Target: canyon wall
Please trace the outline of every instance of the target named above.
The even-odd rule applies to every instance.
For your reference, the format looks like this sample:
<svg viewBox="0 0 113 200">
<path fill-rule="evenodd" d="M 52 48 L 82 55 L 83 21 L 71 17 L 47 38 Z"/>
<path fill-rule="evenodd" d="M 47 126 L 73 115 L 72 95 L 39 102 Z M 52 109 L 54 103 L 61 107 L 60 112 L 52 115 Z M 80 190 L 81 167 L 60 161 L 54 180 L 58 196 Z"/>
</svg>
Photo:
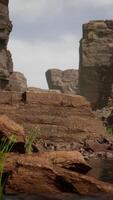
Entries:
<svg viewBox="0 0 113 200">
<path fill-rule="evenodd" d="M 79 84 L 80 94 L 86 97 L 91 103 L 93 107 L 96 107 L 101 108 L 107 105 L 110 97 L 112 93 L 113 73 L 113 21 L 111 20 L 106 20 L 104 21 L 90 21 L 90 22 L 83 25 L 83 36 L 80 42 L 80 55 L 79 76 Z"/>
<path fill-rule="evenodd" d="M 63 71 L 54 69 L 46 72 L 48 82 L 50 89 L 57 89 L 61 91 L 60 93 L 55 91 L 48 91 L 30 88 L 27 88 L 26 80 L 22 73 L 18 73 L 13 71 L 13 65 L 11 55 L 7 49 L 7 44 L 9 39 L 9 35 L 12 29 L 12 25 L 9 19 L 8 6 L 8 1 L 4 0 L 0 1 L 0 54 L 0 115 L 7 115 L 8 117 L 22 125 L 26 125 L 27 127 L 34 126 L 38 126 L 40 131 L 39 132 L 39 136 L 37 144 L 37 148 L 40 150 L 73 150 L 80 149 L 80 151 L 84 151 L 83 150 L 84 141 L 88 138 L 98 138 L 105 135 L 105 129 L 100 121 L 96 117 L 92 112 L 89 102 L 83 97 L 75 94 L 78 93 L 78 71 L 73 69 Z M 107 66 L 107 60 L 106 63 Z"/>
<path fill-rule="evenodd" d="M 9 38 L 9 35 L 12 29 L 12 24 L 9 18 L 8 4 L 8 0 L 0 0 L 0 89 L 4 89 L 8 83 L 9 77 L 10 75 L 13 71 L 13 65 L 10 52 L 7 50 L 7 46 Z"/>
<path fill-rule="evenodd" d="M 9 1 L 7 0 L 0 0 L 0 90 L 8 90 L 13 91 L 11 90 L 22 92 L 22 91 L 24 92 L 27 88 L 27 82 L 23 74 L 17 72 L 13 72 L 13 64 L 10 51 L 8 51 L 7 46 L 9 39 L 10 32 L 12 31 L 12 24 L 9 18 L 9 12 L 8 5 Z"/>
<path fill-rule="evenodd" d="M 27 91 L 25 96 L 22 97 L 22 93 L 17 92 L 5 91 L 0 92 L 0 115 L 6 115 L 11 119 L 18 123 L 27 127 L 34 126 L 39 126 L 39 135 L 37 141 L 37 148 L 42 151 L 43 150 L 75 150 L 82 147 L 81 142 L 86 140 L 84 139 L 100 138 L 102 135 L 105 136 L 105 129 L 102 124 L 94 114 L 92 113 L 91 108 L 89 103 L 84 97 L 77 95 L 64 94 L 53 91 L 40 91 Z"/>
</svg>

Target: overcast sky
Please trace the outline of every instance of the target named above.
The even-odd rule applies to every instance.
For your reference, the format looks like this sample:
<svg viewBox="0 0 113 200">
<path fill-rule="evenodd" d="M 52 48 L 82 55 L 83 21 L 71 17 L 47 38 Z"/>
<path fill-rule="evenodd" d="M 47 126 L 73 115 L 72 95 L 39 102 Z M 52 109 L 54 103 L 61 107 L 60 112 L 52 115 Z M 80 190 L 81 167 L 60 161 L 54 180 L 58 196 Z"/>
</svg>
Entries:
<svg viewBox="0 0 113 200">
<path fill-rule="evenodd" d="M 62 70 L 72 68 L 78 68 L 79 62 L 79 41 L 82 35 L 82 24 L 88 22 L 89 20 L 104 19 L 113 19 L 113 0 L 10 0 L 10 6 L 9 4 L 10 12 L 10 17 L 13 23 L 13 31 L 11 34 L 8 48 L 11 50 L 13 58 L 14 64 L 14 70 L 17 71 L 23 72 L 27 78 L 29 86 L 32 86 L 42 88 L 47 88 L 45 73 L 48 69 L 53 68 L 57 68 Z"/>
</svg>

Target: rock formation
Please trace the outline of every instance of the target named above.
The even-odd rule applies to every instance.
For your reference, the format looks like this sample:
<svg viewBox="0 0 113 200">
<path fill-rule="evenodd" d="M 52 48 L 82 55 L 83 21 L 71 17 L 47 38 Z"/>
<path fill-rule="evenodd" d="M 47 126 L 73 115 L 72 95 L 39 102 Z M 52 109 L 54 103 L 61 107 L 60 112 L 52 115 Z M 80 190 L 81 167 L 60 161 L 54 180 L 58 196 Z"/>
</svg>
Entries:
<svg viewBox="0 0 113 200">
<path fill-rule="evenodd" d="M 4 190 L 8 194 L 18 194 L 22 193 L 33 194 L 45 193 L 46 192 L 55 194 L 70 193 L 84 194 L 87 195 L 103 192 L 113 194 L 113 185 L 107 184 L 85 175 L 91 168 L 86 162 L 80 152 L 89 159 L 90 152 L 97 153 L 104 151 L 104 153 L 110 153 L 110 156 L 113 156 L 113 142 L 106 137 L 105 128 L 99 119 L 94 114 L 91 109 L 90 104 L 84 97 L 74 94 L 78 93 L 78 70 L 67 70 L 63 72 L 59 70 L 50 70 L 46 73 L 48 82 L 50 89 L 60 90 L 62 92 L 49 91 L 32 88 L 27 88 L 26 78 L 20 72 L 13 72 L 13 65 L 10 52 L 7 49 L 7 45 L 10 33 L 12 29 L 12 25 L 9 19 L 8 6 L 8 0 L 0 0 L 0 116 L 0 143 L 4 137 L 7 143 L 12 135 L 16 136 L 16 141 L 7 158 L 2 181 L 8 174 Z M 93 103 L 106 103 L 108 97 L 111 91 L 106 89 L 111 87 L 112 81 L 111 75 L 112 69 L 112 25 L 112 21 L 106 21 L 104 22 L 91 22 L 87 25 L 84 25 L 84 36 L 81 42 L 81 48 L 83 52 L 81 52 L 80 73 L 80 80 L 79 80 L 81 92 L 86 97 Z M 26 152 L 26 142 L 28 138 L 29 131 L 31 127 L 38 127 L 36 136 L 31 145 L 32 155 L 24 154 Z M 106 77 L 110 73 L 110 78 L 108 83 Z M 93 92 L 93 97 L 90 91 L 91 87 Z M 34 131 L 30 132 L 33 136 Z M 92 82 L 90 87 L 88 83 Z M 99 85 L 99 91 L 97 86 L 97 84 Z M 24 128 L 20 126 L 24 124 Z M 71 95 L 65 93 L 72 93 Z M 84 88 L 86 87 L 88 92 Z M 92 56 L 94 57 L 92 61 Z M 8 116 L 7 118 L 4 114 Z M 26 127 L 29 129 L 24 129 Z"/>
<path fill-rule="evenodd" d="M 6 88 L 7 90 L 12 91 L 22 92 L 22 93 L 26 91 L 27 89 L 27 81 L 23 74 L 19 72 L 13 72 L 10 76 L 10 78 L 8 84 Z"/>
<path fill-rule="evenodd" d="M 72 69 L 64 70 L 64 71 L 57 69 L 51 69 L 46 72 L 46 77 L 49 88 L 49 89 L 53 89 L 61 91 L 63 93 L 77 94 L 78 92 L 78 70 Z"/>
<path fill-rule="evenodd" d="M 10 174 L 7 179 L 5 190 L 6 194 L 11 194 L 15 195 L 22 194 L 29 194 L 29 195 L 33 194 L 37 195 L 38 194 L 53 194 L 55 197 L 58 193 L 60 195 L 64 194 L 68 195 L 69 193 L 85 195 L 96 195 L 96 200 L 99 194 L 107 193 L 113 195 L 113 185 L 99 181 L 93 177 L 89 177 L 85 175 L 90 169 L 89 167 L 80 153 L 76 151 L 69 152 L 63 151 L 57 152 L 48 152 L 39 154 L 25 155 L 13 154 L 7 158 L 7 164 L 5 170 L 6 172 L 10 171 Z M 53 199 L 55 198 L 50 198 Z M 77 198 L 72 198 L 75 199 Z"/>
<path fill-rule="evenodd" d="M 110 97 L 112 91 L 113 77 L 113 21 L 111 20 L 107 20 L 105 21 L 91 21 L 88 23 L 83 25 L 83 37 L 80 42 L 80 57 L 79 78 L 79 84 L 80 94 L 84 96 L 91 102 L 93 107 L 97 107 L 100 108 L 106 105 L 107 105 L 109 97 Z"/>
<path fill-rule="evenodd" d="M 4 89 L 6 86 L 8 82 L 10 74 L 12 73 L 13 69 L 13 65 L 10 52 L 7 49 L 7 44 L 9 39 L 9 35 L 12 29 L 12 24 L 10 20 L 9 19 L 8 4 L 8 0 L 0 0 L 0 89 Z"/>
<path fill-rule="evenodd" d="M 95 116 L 92 112 L 89 104 L 87 100 L 83 97 L 77 95 L 61 94 L 56 92 L 38 91 L 29 91 L 23 96 L 23 100 L 20 92 L 10 92 L 5 91 L 0 93 L 1 98 L 0 99 L 0 114 L 5 114 L 16 122 L 20 124 L 24 124 L 28 127 L 31 125 L 38 125 L 40 130 L 39 133 L 39 140 L 38 138 L 39 145 L 37 142 L 37 148 L 40 150 L 71 150 L 75 150 L 81 148 L 81 144 L 78 144 L 86 138 L 88 137 L 92 139 L 93 137 L 99 138 L 102 134 L 104 137 L 105 130 L 101 122 Z"/>
<path fill-rule="evenodd" d="M 24 128 L 18 124 L 11 120 L 5 115 L 0 115 L 0 140 L 3 136 L 4 137 L 8 139 L 13 135 L 14 135 L 17 142 L 24 142 L 25 138 Z"/>
<path fill-rule="evenodd" d="M 12 24 L 9 18 L 9 14 L 8 5 L 9 1 L 7 0 L 0 0 L 0 88 L 1 90 L 6 89 L 7 91 L 7 85 L 9 90 L 19 91 L 19 90 L 23 91 L 23 87 L 25 88 L 27 84 L 25 80 L 22 85 L 18 80 L 17 81 L 17 74 L 15 75 L 14 73 L 12 76 L 13 70 L 13 64 L 11 56 L 11 53 L 7 50 L 7 46 L 9 38 L 10 33 L 12 29 Z M 9 81 L 11 86 L 10 88 L 9 86 Z M 21 81 L 22 79 L 22 74 L 21 76 Z M 20 77 L 20 73 L 18 76 L 19 77 Z M 24 84 L 26 85 L 23 86 L 23 84 Z M 14 77 L 14 81 L 13 79 Z M 22 86 L 22 89 L 21 87 Z"/>
</svg>

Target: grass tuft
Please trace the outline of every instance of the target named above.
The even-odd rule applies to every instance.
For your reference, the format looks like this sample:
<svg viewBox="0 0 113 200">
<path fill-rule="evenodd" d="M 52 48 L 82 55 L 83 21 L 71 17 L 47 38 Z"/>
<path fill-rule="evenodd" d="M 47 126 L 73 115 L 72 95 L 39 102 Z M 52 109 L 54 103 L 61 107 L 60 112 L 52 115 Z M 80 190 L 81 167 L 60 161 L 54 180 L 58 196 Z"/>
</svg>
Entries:
<svg viewBox="0 0 113 200">
<path fill-rule="evenodd" d="M 14 137 L 13 135 L 9 137 L 11 138 L 7 139 L 6 137 L 2 137 L 2 139 L 0 141 L 0 200 L 3 200 L 3 191 L 5 184 L 5 179 L 4 181 L 2 180 L 4 171 L 5 162 L 6 158 L 6 154 L 11 151 L 11 150 L 13 146 L 16 141 L 15 135 Z"/>
<path fill-rule="evenodd" d="M 33 143 L 38 137 L 40 133 L 40 130 L 38 126 L 34 126 L 30 127 L 25 127 L 25 130 L 27 134 L 25 140 L 25 151 L 27 154 L 31 154 L 33 151 L 33 146 L 32 148 Z"/>
</svg>

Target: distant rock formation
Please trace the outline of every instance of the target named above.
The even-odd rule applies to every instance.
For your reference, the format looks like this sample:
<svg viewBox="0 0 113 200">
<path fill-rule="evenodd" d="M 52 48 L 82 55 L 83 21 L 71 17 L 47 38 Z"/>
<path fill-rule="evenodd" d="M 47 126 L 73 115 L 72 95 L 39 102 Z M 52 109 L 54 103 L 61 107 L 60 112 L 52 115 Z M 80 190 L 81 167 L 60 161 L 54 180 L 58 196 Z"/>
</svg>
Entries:
<svg viewBox="0 0 113 200">
<path fill-rule="evenodd" d="M 110 98 L 112 92 L 113 76 L 113 20 L 106 20 L 104 21 L 91 21 L 88 23 L 83 25 L 83 37 L 80 42 L 80 56 L 79 77 L 79 84 L 80 94 L 84 96 L 91 102 L 93 107 L 96 107 L 101 108 L 108 104 L 109 96 Z"/>
<path fill-rule="evenodd" d="M 57 69 L 51 69 L 46 72 L 46 77 L 49 88 L 50 89 L 58 90 L 62 92 L 62 93 L 66 93 L 77 94 L 78 92 L 78 70 L 72 69 L 64 70 L 64 71 Z"/>
<path fill-rule="evenodd" d="M 8 5 L 9 1 L 7 0 L 0 0 L 0 89 L 3 90 L 5 89 L 6 91 L 8 84 L 9 86 L 9 82 L 12 82 L 12 77 L 14 77 L 14 73 L 12 76 L 13 70 L 13 64 L 11 56 L 11 53 L 7 50 L 7 46 L 9 38 L 10 33 L 12 30 L 12 24 L 9 18 L 9 14 Z M 18 91 L 18 86 L 16 89 L 17 81 L 16 83 L 17 79 L 15 79 L 15 81 L 13 83 L 13 87 L 10 88 L 10 90 L 13 90 Z M 24 81 L 25 85 L 27 84 L 27 81 Z M 21 85 L 19 86 L 20 88 L 22 84 L 20 83 Z M 11 81 L 10 79 L 11 77 Z M 18 83 L 19 85 L 19 81 Z M 14 85 L 15 83 L 15 87 Z M 17 75 L 16 76 L 17 78 Z M 20 78 L 20 75 L 19 76 Z"/>
</svg>

